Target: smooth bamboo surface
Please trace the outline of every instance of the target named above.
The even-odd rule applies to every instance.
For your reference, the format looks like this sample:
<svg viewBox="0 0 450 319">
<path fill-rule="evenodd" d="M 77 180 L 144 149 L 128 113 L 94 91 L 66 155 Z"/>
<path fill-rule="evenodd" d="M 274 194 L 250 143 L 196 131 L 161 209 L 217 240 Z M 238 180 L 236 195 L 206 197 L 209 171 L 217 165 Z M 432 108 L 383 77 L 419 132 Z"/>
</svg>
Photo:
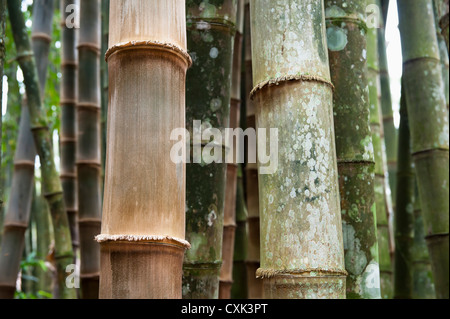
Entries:
<svg viewBox="0 0 450 319">
<path fill-rule="evenodd" d="M 185 163 L 176 164 L 171 161 L 170 152 L 174 142 L 170 141 L 171 130 L 185 127 L 185 74 L 191 61 L 186 52 L 185 0 L 123 0 L 110 2 L 109 50 L 106 55 L 109 74 L 109 86 L 108 139 L 102 223 L 102 234 L 96 238 L 101 244 L 100 298 L 170 299 L 181 298 L 182 289 L 182 265 L 184 252 L 189 246 L 185 239 Z"/>
</svg>

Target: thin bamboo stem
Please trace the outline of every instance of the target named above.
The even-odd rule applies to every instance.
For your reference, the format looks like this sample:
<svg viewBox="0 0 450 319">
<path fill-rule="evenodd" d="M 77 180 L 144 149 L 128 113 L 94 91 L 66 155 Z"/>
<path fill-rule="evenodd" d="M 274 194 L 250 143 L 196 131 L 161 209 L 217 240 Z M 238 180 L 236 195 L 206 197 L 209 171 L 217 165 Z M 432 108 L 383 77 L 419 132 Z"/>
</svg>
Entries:
<svg viewBox="0 0 450 319">
<path fill-rule="evenodd" d="M 340 208 L 332 104 L 333 100 L 326 40 L 324 6 L 323 1 L 309 0 L 294 3 L 286 0 L 250 0 L 252 29 L 253 81 L 255 87 L 252 92 L 256 110 L 256 128 L 261 129 L 279 128 L 278 167 L 273 174 L 259 174 L 261 225 L 261 266 L 256 275 L 263 280 L 265 298 L 345 298 L 345 270 L 341 213 Z M 265 140 L 266 150 L 270 149 L 270 142 Z"/>
<path fill-rule="evenodd" d="M 222 265 L 219 280 L 219 299 L 230 299 L 233 282 L 233 261 L 235 242 L 235 237 L 237 225 L 236 220 L 236 200 L 238 176 L 238 164 L 236 160 L 232 163 L 228 163 L 227 167 L 226 186 L 224 213 L 224 224 L 222 254 Z M 234 46 L 232 72 L 231 103 L 230 104 L 230 128 L 235 129 L 240 128 L 241 100 L 241 75 L 242 53 L 243 33 L 244 11 L 244 0 L 237 0 L 237 7 L 236 32 L 234 39 Z M 233 154 L 237 154 L 240 145 L 234 144 Z"/>
<path fill-rule="evenodd" d="M 172 130 L 185 128 L 185 86 L 186 72 L 191 62 L 186 50 L 185 0 L 121 0 L 110 2 L 109 47 L 106 57 L 108 63 L 109 85 L 108 140 L 102 222 L 102 235 L 97 236 L 101 249 L 100 298 L 129 299 L 176 299 L 182 297 L 182 266 L 185 249 L 191 245 L 185 240 L 185 163 L 174 163 L 170 157 L 172 144 L 169 140 Z"/>
<path fill-rule="evenodd" d="M 404 77 L 406 100 L 410 122 L 412 146 L 411 151 L 416 170 L 416 174 L 425 227 L 426 239 L 431 259 L 436 288 L 436 297 L 445 299 L 449 297 L 449 195 L 449 128 L 439 54 L 432 4 L 431 0 L 398 0 L 398 6 L 404 66 Z"/>
<path fill-rule="evenodd" d="M 76 139 L 77 141 L 75 115 L 76 117 L 77 87 L 77 76 L 78 62 L 76 46 L 76 39 L 77 29 L 69 27 L 66 22 L 72 12 L 68 8 L 72 5 L 79 5 L 78 0 L 60 0 L 61 20 L 62 55 L 61 58 L 61 95 L 60 99 L 61 115 L 60 149 L 61 157 L 61 171 L 60 175 L 61 183 L 63 188 L 66 211 L 69 221 L 73 249 L 75 257 L 79 248 L 79 242 L 78 219 L 76 175 Z"/>
</svg>

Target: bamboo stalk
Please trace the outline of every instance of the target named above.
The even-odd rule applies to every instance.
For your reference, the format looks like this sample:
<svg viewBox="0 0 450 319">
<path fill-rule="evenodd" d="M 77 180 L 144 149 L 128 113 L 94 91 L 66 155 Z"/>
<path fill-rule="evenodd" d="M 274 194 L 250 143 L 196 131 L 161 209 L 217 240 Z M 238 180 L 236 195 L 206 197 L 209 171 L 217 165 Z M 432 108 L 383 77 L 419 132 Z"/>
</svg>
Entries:
<svg viewBox="0 0 450 319">
<path fill-rule="evenodd" d="M 182 288 L 182 263 L 185 250 L 190 245 L 185 239 L 185 164 L 172 162 L 170 156 L 172 145 L 169 140 L 172 130 L 185 127 L 185 75 L 190 62 L 186 49 L 185 0 L 122 0 L 110 2 L 110 24 L 109 49 L 106 55 L 108 64 L 110 92 L 109 99 L 107 160 L 101 235 L 96 238 L 101 244 L 100 298 L 170 298 L 181 298 Z"/>
<path fill-rule="evenodd" d="M 380 298 L 380 288 L 378 284 L 380 280 L 375 208 L 374 175 L 375 167 L 373 147 L 369 119 L 369 102 L 367 68 L 367 47 L 365 15 L 366 9 L 366 1 L 342 1 L 330 0 L 325 2 L 327 25 L 328 44 L 330 61 L 331 79 L 335 86 L 334 101 L 334 117 L 341 204 L 343 225 L 345 264 L 348 275 L 346 285 L 347 299 L 357 299 L 362 298 L 369 299 Z"/>
<path fill-rule="evenodd" d="M 100 257 L 100 248 L 98 243 L 94 241 L 94 237 L 100 233 L 101 221 L 101 151 L 100 138 L 101 134 L 100 123 L 100 38 L 101 30 L 100 7 L 100 0 L 80 0 L 80 25 L 78 49 L 78 98 L 76 110 L 77 123 L 76 152 L 77 186 L 78 213 L 79 217 L 78 221 L 80 242 L 80 265 L 81 295 L 83 299 L 97 299 L 99 287 Z"/>
<path fill-rule="evenodd" d="M 397 181 L 397 207 L 395 217 L 395 242 L 396 244 L 394 270 L 394 299 L 412 299 L 413 293 L 413 275 L 412 248 L 414 237 L 414 212 L 415 180 L 414 169 L 411 156 L 409 123 L 406 102 L 406 98 L 404 94 L 404 90 L 402 90 L 402 96 L 400 104 L 400 120 L 399 137 Z"/>
<path fill-rule="evenodd" d="M 423 217 L 416 179 L 415 180 L 415 195 L 414 218 L 414 241 L 412 250 L 413 268 L 413 299 L 435 299 L 436 297 L 430 258 L 425 237 L 425 229 L 423 219 Z"/>
<path fill-rule="evenodd" d="M 248 212 L 247 212 L 244 193 L 243 174 L 242 166 L 240 164 L 238 170 L 237 181 L 236 204 L 236 223 L 237 225 L 235 238 L 233 264 L 233 285 L 231 289 L 231 299 L 248 299 L 247 277 L 246 264 L 245 262 L 247 257 L 247 239 L 248 235 L 247 222 L 247 218 Z"/>
<path fill-rule="evenodd" d="M 62 37 L 61 78 L 62 79 L 60 104 L 61 110 L 61 129 L 60 136 L 61 170 L 60 177 L 64 195 L 64 199 L 66 206 L 66 211 L 69 221 L 73 249 L 75 257 L 79 247 L 78 216 L 76 179 L 76 124 L 75 120 L 77 96 L 77 85 L 76 80 L 78 64 L 76 46 L 76 28 L 69 28 L 66 24 L 66 20 L 72 12 L 66 12 L 69 5 L 78 5 L 78 0 L 60 0 L 61 15 L 61 39 Z"/>
<path fill-rule="evenodd" d="M 435 7 L 437 12 L 437 18 L 436 23 L 440 28 L 441 33 L 445 41 L 447 48 L 447 52 L 449 49 L 449 0 L 434 0 Z"/>
<path fill-rule="evenodd" d="M 212 3 L 206 3 L 200 0 L 187 0 L 186 4 L 187 14 L 187 32 L 188 50 L 193 57 L 194 63 L 187 75 L 186 102 L 186 125 L 192 139 L 194 134 L 193 122 L 201 119 L 203 127 L 212 127 L 222 131 L 230 125 L 230 106 L 233 52 L 237 4 L 236 0 L 219 0 Z M 213 299 L 218 298 L 219 288 L 219 276 L 222 260 L 222 245 L 223 237 L 226 172 L 227 164 L 223 163 L 212 163 L 208 165 L 193 163 L 187 166 L 186 216 L 187 220 L 186 237 L 193 244 L 192 249 L 187 252 L 184 262 L 183 285 L 183 299 L 195 299 L 200 298 Z M 202 146 L 211 142 L 202 139 Z M 197 147 L 196 142 L 192 140 L 190 145 Z"/>
<path fill-rule="evenodd" d="M 271 175 L 259 174 L 261 225 L 261 266 L 256 275 L 263 279 L 264 298 L 345 298 L 345 270 L 341 214 L 340 208 L 332 106 L 332 88 L 325 34 L 324 6 L 322 1 L 310 0 L 294 3 L 284 0 L 270 1 L 254 0 L 250 2 L 252 28 L 252 35 L 253 79 L 255 86 L 252 92 L 255 104 L 257 128 L 279 128 L 278 169 Z"/>
<path fill-rule="evenodd" d="M 416 169 L 416 173 L 426 232 L 426 239 L 430 254 L 436 289 L 437 298 L 449 298 L 449 239 L 448 235 L 449 227 L 449 182 L 448 178 L 449 158 L 449 133 L 448 119 L 441 70 L 440 59 L 433 14 L 432 1 L 399 0 L 398 5 L 404 65 L 404 77 L 406 97 L 411 130 L 412 148 L 411 152 Z"/>
<path fill-rule="evenodd" d="M 381 96 L 378 51 L 378 33 L 376 28 L 369 28 L 367 39 L 367 51 L 370 109 L 370 120 L 375 158 L 375 196 L 378 246 L 379 254 L 380 275 L 381 289 L 381 297 L 385 299 L 392 299 L 392 269 L 390 251 L 390 239 L 389 218 L 387 204 L 386 182 L 385 177 L 386 159 L 384 151 L 384 136 L 381 107 Z M 375 0 L 368 0 L 368 5 L 370 3 L 379 5 L 379 1 Z"/>
<path fill-rule="evenodd" d="M 102 149 L 102 178 L 104 182 L 104 174 L 106 161 L 107 131 L 108 102 L 108 93 L 109 89 L 108 78 L 108 69 L 106 61 L 103 59 L 101 59 L 101 127 L 102 133 L 101 137 Z M 102 0 L 101 4 L 102 20 L 102 26 L 101 49 L 101 56 L 105 55 L 108 48 L 109 28 L 109 16 L 110 0 Z"/>
<path fill-rule="evenodd" d="M 0 77 L 1 81 L 0 94 L 0 105 L 3 105 L 3 75 L 4 65 L 6 54 L 5 40 L 6 22 L 6 0 L 0 0 Z M 3 186 L 4 186 L 2 182 L 0 182 L 0 246 L 2 241 L 2 233 L 4 216 L 3 211 L 3 195 L 4 197 Z M 3 132 L 2 127 L 3 120 L 2 115 L 4 114 L 0 114 L 0 132 Z M 2 162 L 2 151 L 0 148 L 0 165 Z M 3 177 L 0 170 L 0 181 L 3 181 Z M 0 145 L 2 145 L 2 134 L 0 134 Z"/>
<path fill-rule="evenodd" d="M 256 278 L 256 272 L 260 265 L 260 224 L 259 201 L 258 174 L 257 163 L 248 163 L 248 159 L 245 166 L 246 192 L 246 200 L 248 212 L 247 224 L 248 228 L 247 255 L 246 263 L 247 273 L 248 299 L 261 299 L 263 296 L 263 288 L 262 281 Z M 253 88 L 253 72 L 252 59 L 251 36 L 250 7 L 250 2 L 246 0 L 244 18 L 244 26 L 245 40 L 244 44 L 245 74 L 246 117 L 246 127 L 256 129 L 256 116 L 254 103 L 250 98 L 250 93 Z M 246 148 L 247 152 L 252 152 L 256 153 L 256 145 L 248 144 Z"/>
<path fill-rule="evenodd" d="M 10 196 L 4 223 L 3 236 L 0 259 L 0 299 L 13 299 L 16 288 L 16 282 L 25 245 L 25 232 L 28 227 L 30 216 L 32 195 L 34 184 L 34 169 L 36 152 L 32 134 L 30 128 L 30 118 L 28 109 L 25 98 L 22 103 L 22 109 L 17 143 L 17 147 L 14 158 L 14 171 L 12 181 Z"/>
<path fill-rule="evenodd" d="M 228 163 L 227 167 L 226 186 L 224 213 L 224 224 L 222 254 L 222 266 L 220 271 L 219 284 L 219 299 L 230 299 L 233 280 L 233 265 L 234 247 L 237 224 L 236 221 L 236 200 L 238 176 L 238 164 L 235 159 L 234 163 Z M 236 129 L 240 127 L 241 89 L 241 75 L 242 53 L 243 32 L 244 12 L 244 0 L 237 0 L 237 7 L 236 30 L 234 40 L 232 75 L 231 97 L 230 110 L 230 123 L 229 128 Z M 234 144 L 233 154 L 237 154 L 240 145 Z"/>
<path fill-rule="evenodd" d="M 23 72 L 28 104 L 30 110 L 31 130 L 32 130 L 37 152 L 40 158 L 42 173 L 42 192 L 48 203 L 51 211 L 53 227 L 55 235 L 55 258 L 57 267 L 59 292 L 61 298 L 75 298 L 76 294 L 74 289 L 69 289 L 66 285 L 65 271 L 67 266 L 73 262 L 73 252 L 71 244 L 70 231 L 63 198 L 63 193 L 61 183 L 55 165 L 50 133 L 48 129 L 47 122 L 44 114 L 41 110 L 41 100 L 37 75 L 35 59 L 31 53 L 31 47 L 23 15 L 21 11 L 21 0 L 8 0 L 8 9 L 17 52 L 19 64 Z"/>
<path fill-rule="evenodd" d="M 436 30 L 437 39 L 439 48 L 439 52 L 442 69 L 442 78 L 444 85 L 444 90 L 447 107 L 447 112 L 449 109 L 449 57 L 447 48 L 445 40 L 443 34 L 442 36 L 442 31 L 439 25 L 439 18 L 438 14 L 439 8 L 437 8 L 438 3 L 434 0 L 434 14 Z"/>
</svg>

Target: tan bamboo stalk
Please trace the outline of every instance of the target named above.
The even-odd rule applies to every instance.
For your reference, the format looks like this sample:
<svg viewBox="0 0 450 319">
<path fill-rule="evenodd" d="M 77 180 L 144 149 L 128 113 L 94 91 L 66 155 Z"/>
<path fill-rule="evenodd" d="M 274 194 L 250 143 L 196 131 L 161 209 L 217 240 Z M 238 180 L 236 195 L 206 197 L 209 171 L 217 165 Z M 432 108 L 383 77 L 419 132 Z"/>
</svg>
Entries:
<svg viewBox="0 0 450 319">
<path fill-rule="evenodd" d="M 78 49 L 78 98 L 76 110 L 77 116 L 76 158 L 77 174 L 77 198 L 78 202 L 80 249 L 80 263 L 81 297 L 85 299 L 98 299 L 100 262 L 100 248 L 94 237 L 100 233 L 101 221 L 101 176 L 100 115 L 100 39 L 101 30 L 100 7 L 100 0 L 80 0 L 80 25 Z"/>
<path fill-rule="evenodd" d="M 246 200 L 248 212 L 247 224 L 248 226 L 248 241 L 246 266 L 247 272 L 248 299 L 261 299 L 263 296 L 263 290 L 262 281 L 256 278 L 256 272 L 260 265 L 260 230 L 259 199 L 258 176 L 258 169 L 256 163 L 247 163 L 245 168 L 246 190 Z M 246 122 L 247 128 L 256 128 L 256 123 L 254 103 L 250 98 L 250 93 L 253 88 L 252 54 L 251 39 L 250 6 L 249 0 L 245 2 L 244 23 L 244 30 L 245 36 L 244 41 L 245 85 L 246 107 Z M 256 153 L 255 145 L 248 145 L 245 152 L 252 152 Z"/>
<path fill-rule="evenodd" d="M 251 94 L 255 101 L 257 129 L 278 128 L 278 169 L 272 174 L 259 174 L 261 225 L 261 266 L 256 275 L 263 279 L 264 298 L 345 298 L 345 284 L 346 276 L 343 243 L 333 119 L 333 87 L 331 83 L 326 39 L 324 5 L 323 1 L 307 0 L 295 3 L 285 0 L 251 0 L 253 75 L 254 88 Z M 268 151 L 270 143 L 265 141 Z"/>
<path fill-rule="evenodd" d="M 224 212 L 224 225 L 222 249 L 222 263 L 219 280 L 219 299 L 231 299 L 231 289 L 233 282 L 233 263 L 235 236 L 237 224 L 236 223 L 236 200 L 238 176 L 238 164 L 236 159 L 234 163 L 228 163 L 227 168 L 225 201 Z M 236 24 L 236 32 L 234 40 L 234 45 L 232 73 L 231 99 L 230 106 L 230 128 L 235 129 L 240 127 L 241 89 L 241 74 L 242 52 L 244 12 L 244 0 L 238 0 Z M 237 144 L 233 144 L 234 148 L 233 154 L 237 154 L 238 149 Z"/>
<path fill-rule="evenodd" d="M 69 27 L 66 21 L 72 13 L 67 8 L 71 5 L 78 5 L 78 0 L 60 0 L 61 20 L 62 57 L 61 58 L 61 89 L 60 93 L 61 123 L 60 137 L 61 169 L 60 178 L 64 193 L 64 198 L 66 206 L 66 212 L 69 220 L 72 242 L 75 258 L 79 247 L 78 217 L 77 202 L 76 173 L 76 124 L 75 120 L 77 97 L 77 83 L 76 78 L 77 74 L 78 62 L 76 46 L 76 37 L 77 29 Z"/>
<path fill-rule="evenodd" d="M 109 48 L 106 57 L 108 63 L 110 92 L 109 99 L 107 160 L 102 223 L 102 234 L 96 238 L 101 244 L 100 298 L 182 298 L 182 266 L 185 249 L 190 246 L 185 240 L 185 164 L 172 162 L 170 155 L 173 144 L 170 140 L 172 130 L 185 127 L 185 75 L 191 61 L 186 51 L 185 0 L 118 0 L 110 2 L 110 25 Z"/>
</svg>

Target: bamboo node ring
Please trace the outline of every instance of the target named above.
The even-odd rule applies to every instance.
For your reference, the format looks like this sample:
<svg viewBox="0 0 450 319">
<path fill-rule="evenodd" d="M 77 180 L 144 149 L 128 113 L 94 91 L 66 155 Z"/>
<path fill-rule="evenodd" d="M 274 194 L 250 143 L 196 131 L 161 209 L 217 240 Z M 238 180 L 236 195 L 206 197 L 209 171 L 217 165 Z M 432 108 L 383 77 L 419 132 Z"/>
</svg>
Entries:
<svg viewBox="0 0 450 319">
<path fill-rule="evenodd" d="M 119 241 L 128 242 L 142 243 L 149 242 L 171 243 L 182 247 L 186 249 L 190 249 L 191 247 L 190 243 L 186 240 L 173 237 L 169 236 L 153 235 L 113 235 L 101 234 L 97 236 L 96 235 L 95 239 L 98 243 L 115 242 L 121 242 Z"/>
<path fill-rule="evenodd" d="M 256 279 L 267 279 L 275 277 L 281 275 L 295 275 L 309 277 L 321 277 L 322 275 L 329 276 L 348 276 L 347 270 L 339 269 L 315 269 L 311 268 L 299 269 L 283 269 L 279 270 L 271 269 L 265 269 L 259 268 L 256 272 Z"/>
<path fill-rule="evenodd" d="M 255 94 L 259 91 L 266 87 L 268 87 L 292 81 L 302 81 L 317 82 L 322 83 L 330 87 L 334 92 L 335 88 L 334 85 L 330 81 L 318 76 L 310 75 L 289 75 L 267 80 L 260 83 L 254 87 L 250 94 L 250 98 L 253 100 Z"/>
<path fill-rule="evenodd" d="M 121 50 L 133 48 L 152 48 L 172 52 L 179 56 L 180 56 L 184 59 L 188 66 L 188 69 L 192 64 L 192 60 L 189 54 L 185 50 L 174 44 L 151 40 L 144 40 L 140 41 L 132 41 L 123 43 L 119 43 L 112 46 L 106 51 L 105 58 L 106 63 L 110 56 L 116 52 Z"/>
</svg>

